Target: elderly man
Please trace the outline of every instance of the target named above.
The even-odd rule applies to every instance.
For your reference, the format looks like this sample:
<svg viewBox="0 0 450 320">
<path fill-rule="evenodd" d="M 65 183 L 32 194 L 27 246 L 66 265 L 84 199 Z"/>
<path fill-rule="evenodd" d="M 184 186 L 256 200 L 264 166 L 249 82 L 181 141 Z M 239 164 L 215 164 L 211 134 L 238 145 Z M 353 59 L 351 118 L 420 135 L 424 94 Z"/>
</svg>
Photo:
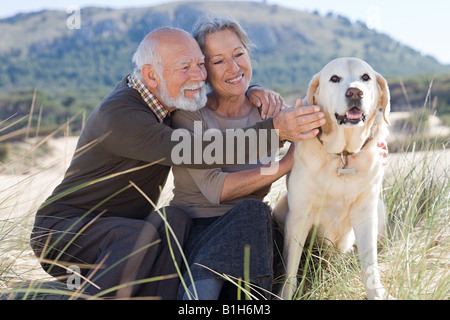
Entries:
<svg viewBox="0 0 450 320">
<path fill-rule="evenodd" d="M 164 219 L 156 212 L 151 202 L 156 203 L 173 162 L 171 158 L 171 151 L 178 142 L 172 141 L 171 114 L 175 109 L 196 110 L 205 104 L 205 85 L 206 75 L 203 53 L 191 35 L 179 29 L 162 28 L 152 32 L 144 38 L 133 57 L 136 67 L 134 73 L 122 80 L 91 114 L 79 139 L 76 152 L 63 180 L 37 212 L 31 240 L 31 244 L 44 269 L 53 276 L 67 275 L 67 266 L 78 266 L 83 276 L 80 289 L 83 294 L 104 297 L 157 296 L 174 300 L 179 282 L 175 265 L 181 263 L 181 255 L 176 242 L 182 246 L 188 235 L 191 224 L 190 219 L 182 212 L 170 207 L 166 210 Z M 323 115 L 317 111 L 317 107 L 306 107 L 282 112 L 248 129 L 279 129 L 279 138 L 294 140 L 308 138 L 315 135 Z M 193 162 L 181 164 L 193 168 L 208 168 L 210 164 L 197 164 Z M 276 148 L 267 140 L 269 150 Z M 217 166 L 230 165 L 224 161 Z M 169 233 L 165 219 L 171 228 Z"/>
</svg>

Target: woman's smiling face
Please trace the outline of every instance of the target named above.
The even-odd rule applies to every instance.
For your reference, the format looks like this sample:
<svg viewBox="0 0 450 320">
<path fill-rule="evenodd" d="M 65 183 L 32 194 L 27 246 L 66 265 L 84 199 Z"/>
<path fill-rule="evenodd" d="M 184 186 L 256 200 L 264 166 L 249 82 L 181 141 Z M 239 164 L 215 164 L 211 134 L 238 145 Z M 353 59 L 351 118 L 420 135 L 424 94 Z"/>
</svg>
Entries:
<svg viewBox="0 0 450 320">
<path fill-rule="evenodd" d="M 204 53 L 205 53 L 208 76 L 208 82 L 212 87 L 216 93 L 223 97 L 228 96 L 238 96 L 243 94 L 247 91 L 252 75 L 252 70 L 250 58 L 248 52 L 236 34 L 230 30 L 227 29 L 211 34 L 206 37 Z"/>
</svg>

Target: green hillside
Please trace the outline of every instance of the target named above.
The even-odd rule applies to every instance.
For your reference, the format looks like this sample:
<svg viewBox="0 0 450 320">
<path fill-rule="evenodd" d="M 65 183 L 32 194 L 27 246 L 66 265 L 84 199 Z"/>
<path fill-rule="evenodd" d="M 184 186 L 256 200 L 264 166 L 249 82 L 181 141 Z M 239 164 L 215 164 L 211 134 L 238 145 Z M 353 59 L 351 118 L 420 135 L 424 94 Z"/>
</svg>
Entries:
<svg viewBox="0 0 450 320">
<path fill-rule="evenodd" d="M 441 74 L 450 73 L 450 66 L 442 65 L 432 57 L 422 55 L 418 52 L 395 41 L 388 36 L 369 29 L 362 23 L 351 23 L 347 18 L 331 14 L 325 16 L 254 2 L 188 2 L 173 3 L 145 8 L 115 10 L 95 8 L 82 8 L 81 13 L 81 29 L 69 30 L 65 24 L 70 14 L 62 11 L 45 11 L 14 16 L 0 21 L 0 116 L 3 120 L 15 114 L 19 116 L 29 112 L 34 89 L 37 89 L 36 108 L 42 106 L 43 125 L 57 124 L 81 109 L 89 112 L 108 91 L 124 76 L 132 70 L 131 57 L 139 42 L 148 32 L 160 26 L 171 25 L 190 31 L 196 18 L 205 12 L 214 12 L 232 16 L 240 21 L 257 47 L 253 57 L 254 63 L 254 82 L 279 91 L 283 94 L 304 90 L 312 76 L 328 61 L 339 56 L 355 56 L 366 60 L 378 71 L 387 77 L 409 77 L 421 74 Z"/>
</svg>

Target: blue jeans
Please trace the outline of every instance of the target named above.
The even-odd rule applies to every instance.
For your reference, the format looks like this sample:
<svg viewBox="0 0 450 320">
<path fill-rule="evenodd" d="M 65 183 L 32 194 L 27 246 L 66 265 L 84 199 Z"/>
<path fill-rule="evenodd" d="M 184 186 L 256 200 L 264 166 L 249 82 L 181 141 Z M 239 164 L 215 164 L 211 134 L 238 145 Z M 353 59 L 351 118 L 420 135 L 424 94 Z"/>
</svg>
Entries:
<svg viewBox="0 0 450 320">
<path fill-rule="evenodd" d="M 236 296 L 237 287 L 225 282 L 220 275 L 224 274 L 236 278 L 244 279 L 244 261 L 245 253 L 244 249 L 246 245 L 250 245 L 250 282 L 263 290 L 256 290 L 268 298 L 268 294 L 264 290 L 271 291 L 273 278 L 273 255 L 272 220 L 270 207 L 258 200 L 249 199 L 241 202 L 222 216 L 216 218 L 194 219 L 194 224 L 185 247 L 185 253 L 194 283 L 198 283 L 203 292 L 199 293 L 199 299 L 216 299 L 218 291 L 206 286 L 219 287 L 221 297 L 232 298 Z M 187 272 L 184 272 L 184 278 L 187 288 L 192 287 L 192 282 Z M 184 287 L 181 285 L 178 292 L 178 299 L 182 298 L 185 293 Z M 216 281 L 200 281 L 206 279 L 213 279 Z M 203 294 L 211 290 L 211 294 Z M 225 284 L 222 288 L 220 283 Z M 225 288 L 229 292 L 224 292 Z"/>
</svg>

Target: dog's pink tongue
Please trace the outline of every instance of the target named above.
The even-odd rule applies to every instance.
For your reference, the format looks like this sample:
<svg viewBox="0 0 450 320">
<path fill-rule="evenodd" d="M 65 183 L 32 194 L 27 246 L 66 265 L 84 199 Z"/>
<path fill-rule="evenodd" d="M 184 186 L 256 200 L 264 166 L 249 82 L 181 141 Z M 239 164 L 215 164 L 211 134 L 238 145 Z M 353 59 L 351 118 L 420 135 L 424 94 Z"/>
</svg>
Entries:
<svg viewBox="0 0 450 320">
<path fill-rule="evenodd" d="M 350 119 L 360 119 L 362 115 L 362 110 L 361 110 L 358 108 L 355 107 L 351 109 L 347 112 L 347 118 Z"/>
</svg>

